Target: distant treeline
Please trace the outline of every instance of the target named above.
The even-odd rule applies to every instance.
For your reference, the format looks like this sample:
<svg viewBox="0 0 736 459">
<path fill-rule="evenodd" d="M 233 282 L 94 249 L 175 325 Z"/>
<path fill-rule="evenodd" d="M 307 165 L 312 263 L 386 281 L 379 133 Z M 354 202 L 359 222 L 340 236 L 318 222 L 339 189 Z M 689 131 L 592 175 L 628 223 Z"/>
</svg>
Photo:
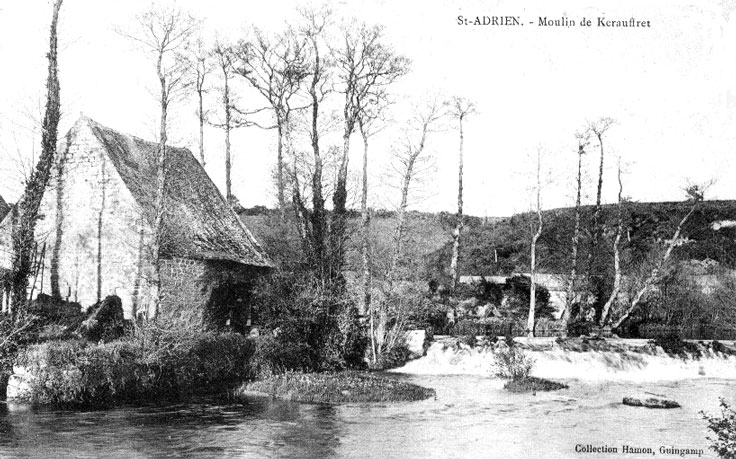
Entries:
<svg viewBox="0 0 736 459">
<path fill-rule="evenodd" d="M 461 275 L 483 275 L 506 274 L 528 270 L 529 262 L 530 219 L 534 218 L 533 214 L 523 213 L 504 218 L 464 216 L 465 227 L 459 263 Z M 736 201 L 704 201 L 687 222 L 683 230 L 683 243 L 677 246 L 673 255 L 678 260 L 712 260 L 729 269 L 736 269 L 736 226 L 713 225 L 718 222 L 736 221 Z M 625 241 L 633 259 L 644 259 L 654 247 L 669 239 L 678 222 L 689 209 L 689 204 L 685 202 L 632 203 L 625 204 Z M 425 277 L 440 279 L 444 276 L 451 256 L 451 233 L 455 223 L 456 215 L 445 211 L 436 213 L 412 211 L 408 213 L 408 218 L 420 227 L 426 246 L 417 251 L 423 255 Z M 542 212 L 545 223 L 539 245 L 540 269 L 545 272 L 564 273 L 569 272 L 574 216 L 574 208 L 558 208 Z M 391 225 L 381 224 L 381 220 L 392 220 L 397 214 L 390 210 L 377 210 L 372 212 L 374 228 L 380 239 L 388 240 L 393 237 Z M 252 218 L 260 216 L 277 216 L 280 211 L 263 206 L 241 209 L 240 214 L 252 230 L 259 226 Z M 602 206 L 603 233 L 610 238 L 616 227 L 616 204 Z M 581 227 L 589 227 L 594 205 L 581 207 Z M 348 210 L 349 219 L 360 219 L 359 210 Z M 580 259 L 584 261 L 588 254 L 584 243 L 580 248 Z M 611 246 L 605 248 L 613 255 Z"/>
<path fill-rule="evenodd" d="M 464 275 L 484 275 L 503 274 L 527 270 L 529 265 L 530 222 L 536 216 L 532 214 L 518 214 L 511 217 L 494 221 L 486 225 L 470 225 L 465 233 L 460 261 L 460 272 Z M 712 260 L 729 269 L 736 269 L 736 226 L 729 226 L 729 221 L 736 225 L 736 201 L 706 201 L 701 204 L 684 226 L 681 239 L 673 253 L 674 260 Z M 692 204 L 685 202 L 659 202 L 655 203 L 625 203 L 624 208 L 624 239 L 631 261 L 644 260 L 655 247 L 659 247 L 671 237 L 679 221 L 688 211 Z M 570 268 L 570 258 L 574 220 L 574 208 L 561 208 L 543 211 L 544 226 L 538 248 L 541 271 L 551 273 L 567 273 Z M 601 209 L 607 255 L 613 256 L 612 246 L 608 243 L 616 229 L 617 210 L 615 205 L 606 205 Z M 440 274 L 449 261 L 452 244 L 448 243 L 431 255 L 428 263 L 433 265 L 436 273 Z M 582 206 L 581 211 L 581 228 L 589 228 L 594 206 Z M 581 244 L 579 259 L 586 260 L 588 256 L 587 244 Z"/>
</svg>

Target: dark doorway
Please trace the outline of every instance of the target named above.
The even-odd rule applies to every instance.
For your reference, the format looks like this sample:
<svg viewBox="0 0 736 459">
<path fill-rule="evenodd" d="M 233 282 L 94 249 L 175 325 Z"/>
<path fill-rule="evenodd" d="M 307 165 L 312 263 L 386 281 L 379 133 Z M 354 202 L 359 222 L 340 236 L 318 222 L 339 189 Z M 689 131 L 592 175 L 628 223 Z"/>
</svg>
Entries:
<svg viewBox="0 0 736 459">
<path fill-rule="evenodd" d="M 251 319 L 251 309 L 250 300 L 252 289 L 252 283 L 240 282 L 242 283 L 228 283 L 216 286 L 212 291 L 210 298 L 207 304 L 207 319 L 208 325 L 218 330 L 229 330 L 241 333 L 246 333 L 250 331 Z"/>
</svg>

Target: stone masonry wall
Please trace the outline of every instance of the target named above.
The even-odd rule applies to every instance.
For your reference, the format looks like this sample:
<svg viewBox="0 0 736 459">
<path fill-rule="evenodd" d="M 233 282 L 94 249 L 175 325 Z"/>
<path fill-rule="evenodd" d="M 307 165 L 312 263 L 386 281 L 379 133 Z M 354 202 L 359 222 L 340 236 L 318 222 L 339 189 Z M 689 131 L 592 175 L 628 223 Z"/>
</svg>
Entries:
<svg viewBox="0 0 736 459">
<path fill-rule="evenodd" d="M 188 259 L 176 258 L 168 260 L 163 260 L 161 266 L 161 280 L 162 286 L 159 313 L 159 318 L 165 322 L 173 322 L 182 325 L 199 326 L 204 325 L 204 311 L 212 290 L 213 285 L 205 280 L 205 275 L 207 271 L 207 264 L 203 261 Z"/>
</svg>

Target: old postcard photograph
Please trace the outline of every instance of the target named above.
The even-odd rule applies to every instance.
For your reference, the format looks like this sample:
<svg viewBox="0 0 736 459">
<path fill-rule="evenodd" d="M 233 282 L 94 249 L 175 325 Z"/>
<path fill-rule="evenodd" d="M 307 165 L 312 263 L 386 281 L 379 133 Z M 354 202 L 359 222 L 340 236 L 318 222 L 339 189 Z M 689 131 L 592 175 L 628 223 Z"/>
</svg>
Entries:
<svg viewBox="0 0 736 459">
<path fill-rule="evenodd" d="M 736 458 L 736 161 L 736 2 L 729 0 L 522 0 L 365 0 L 279 0 L 248 2 L 229 0 L 31 0 L 0 2 L 0 248 L 0 457 L 139 458 Z"/>
</svg>

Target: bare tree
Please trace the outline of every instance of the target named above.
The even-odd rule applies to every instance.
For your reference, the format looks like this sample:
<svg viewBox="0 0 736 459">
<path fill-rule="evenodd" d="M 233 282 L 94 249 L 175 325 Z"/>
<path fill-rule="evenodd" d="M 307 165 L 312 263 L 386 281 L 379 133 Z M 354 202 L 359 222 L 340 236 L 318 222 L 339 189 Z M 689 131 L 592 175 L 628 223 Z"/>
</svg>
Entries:
<svg viewBox="0 0 736 459">
<path fill-rule="evenodd" d="M 377 307 L 371 301 L 369 311 L 369 320 L 372 358 L 374 363 L 384 347 L 384 337 L 389 334 L 395 338 L 399 335 L 402 325 L 398 321 L 392 329 L 387 331 L 388 311 L 388 304 L 392 302 L 401 303 L 402 298 L 394 298 L 393 291 L 398 265 L 403 253 L 403 244 L 405 236 L 406 215 L 409 203 L 409 194 L 413 183 L 426 169 L 421 166 L 427 161 L 426 148 L 429 134 L 433 132 L 443 116 L 442 108 L 437 98 L 427 102 L 423 108 L 415 110 L 416 114 L 403 134 L 403 140 L 394 153 L 394 169 L 399 175 L 399 182 L 400 200 L 397 210 L 396 224 L 394 233 L 393 248 L 386 274 L 386 297 Z"/>
<path fill-rule="evenodd" d="M 602 118 L 589 124 L 588 130 L 595 136 L 598 141 L 600 152 L 600 157 L 596 201 L 592 217 L 590 249 L 588 257 L 588 276 L 592 284 L 595 297 L 595 321 L 599 321 L 603 305 L 603 294 L 604 284 L 601 270 L 600 261 L 601 255 L 598 250 L 603 234 L 603 225 L 601 221 L 603 178 L 605 152 L 604 145 L 604 139 L 607 132 L 615 122 L 610 118 Z"/>
<path fill-rule="evenodd" d="M 693 185 L 686 190 L 691 207 L 679 223 L 672 237 L 667 244 L 665 251 L 643 283 L 640 289 L 638 290 L 626 311 L 621 315 L 613 325 L 611 329 L 616 329 L 636 310 L 645 294 L 647 294 L 651 288 L 657 281 L 663 268 L 669 259 L 674 248 L 679 240 L 680 235 L 684 226 L 703 200 L 704 196 L 704 187 Z"/>
<path fill-rule="evenodd" d="M 156 65 L 156 73 L 160 87 L 159 100 L 160 114 L 159 137 L 159 146 L 156 159 L 156 189 L 154 206 L 155 218 L 153 229 L 154 234 L 151 250 L 154 263 L 153 290 L 154 308 L 153 317 L 158 316 L 161 281 L 160 276 L 160 264 L 161 250 L 164 245 L 165 193 L 167 161 L 167 133 L 169 109 L 171 103 L 182 97 L 186 87 L 188 72 L 186 60 L 183 56 L 191 38 L 198 26 L 198 22 L 191 16 L 176 8 L 169 9 L 152 6 L 150 9 L 139 14 L 135 17 L 136 31 L 119 33 L 134 41 L 154 57 Z"/>
<path fill-rule="evenodd" d="M 26 183 L 25 191 L 14 210 L 16 218 L 12 230 L 13 259 L 12 274 L 11 311 L 14 322 L 18 320 L 19 315 L 25 307 L 27 298 L 29 277 L 33 268 L 33 249 L 35 237 L 35 228 L 42 199 L 50 178 L 51 169 L 55 159 L 58 134 L 58 124 L 61 116 L 60 95 L 57 54 L 58 42 L 58 34 L 57 30 L 59 15 L 63 0 L 54 0 L 49 37 L 48 67 L 46 108 L 42 126 L 42 151 L 35 169 Z"/>
<path fill-rule="evenodd" d="M 218 39 L 211 53 L 216 61 L 216 65 L 221 74 L 223 84 L 221 92 L 224 117 L 223 123 L 216 123 L 215 125 L 223 129 L 225 134 L 225 167 L 226 199 L 231 206 L 233 204 L 232 185 L 231 174 L 232 170 L 231 147 L 230 134 L 234 126 L 233 121 L 233 105 L 231 100 L 230 81 L 233 77 L 234 71 L 234 54 L 231 47 L 224 44 Z"/>
<path fill-rule="evenodd" d="M 197 114 L 199 125 L 199 149 L 200 161 L 203 167 L 207 166 L 204 149 L 204 126 L 207 115 L 204 109 L 203 104 L 204 95 L 207 91 L 206 83 L 207 77 L 213 70 L 213 66 L 210 57 L 210 52 L 205 46 L 203 38 L 200 34 L 195 40 L 189 57 L 192 61 L 192 70 L 194 78 L 194 87 L 197 97 L 198 106 L 197 109 Z"/>
<path fill-rule="evenodd" d="M 264 33 L 255 28 L 253 40 L 240 42 L 236 49 L 237 59 L 236 73 L 246 79 L 267 101 L 274 114 L 277 132 L 277 183 L 278 203 L 283 220 L 286 206 L 285 182 L 285 157 L 288 157 L 290 144 L 287 140 L 290 135 L 292 112 L 306 107 L 292 107 L 292 101 L 300 89 L 302 84 L 309 74 L 305 41 L 299 38 L 293 30 L 289 29 L 271 39 Z"/>
<path fill-rule="evenodd" d="M 327 9 L 315 10 L 300 10 L 303 19 L 299 34 L 307 41 L 308 61 L 307 73 L 308 97 L 310 103 L 309 126 L 309 134 L 313 160 L 311 175 L 311 192 L 312 208 L 308 210 L 299 188 L 297 179 L 292 190 L 292 198 L 300 227 L 300 233 L 309 239 L 305 243 L 308 252 L 307 257 L 319 280 L 325 285 L 331 284 L 339 274 L 333 270 L 328 250 L 328 229 L 322 180 L 323 172 L 323 159 L 320 147 L 320 132 L 319 125 L 321 104 L 330 89 L 330 69 L 323 53 L 325 49 L 323 36 L 330 21 L 331 11 Z M 298 176 L 295 167 L 294 178 Z"/>
<path fill-rule="evenodd" d="M 358 128 L 363 140 L 363 158 L 361 204 L 361 227 L 362 231 L 361 238 L 362 275 L 363 293 L 362 310 L 358 311 L 362 316 L 367 312 L 369 317 L 370 333 L 372 340 L 371 350 L 373 363 L 377 362 L 377 352 L 375 340 L 375 328 L 372 298 L 372 266 L 370 240 L 370 214 L 368 206 L 368 160 L 369 138 L 377 129 L 373 130 L 374 124 L 389 101 L 386 97 L 369 107 L 364 107 L 358 120 Z"/>
<path fill-rule="evenodd" d="M 425 151 L 428 136 L 433 130 L 441 119 L 443 115 L 439 102 L 435 99 L 428 102 L 424 109 L 419 110 L 411 124 L 412 129 L 405 132 L 403 141 L 399 150 L 395 152 L 395 159 L 400 176 L 400 201 L 397 211 L 397 220 L 394 233 L 394 247 L 393 252 L 386 276 L 390 290 L 396 274 L 396 270 L 402 254 L 402 245 L 404 237 L 406 212 L 408 207 L 408 197 L 412 182 L 420 171 L 418 164 L 422 155 Z"/>
<path fill-rule="evenodd" d="M 541 235 L 543 227 L 543 222 L 541 206 L 541 148 L 538 148 L 536 162 L 536 211 L 537 223 L 536 228 L 532 236 L 530 248 L 530 293 L 529 308 L 526 333 L 528 337 L 534 337 L 536 300 L 536 249 L 538 240 Z"/>
<path fill-rule="evenodd" d="M 578 255 L 580 236 L 581 210 L 582 174 L 582 158 L 589 143 L 589 137 L 588 132 L 584 131 L 581 133 L 576 134 L 578 145 L 577 156 L 578 154 L 576 184 L 576 194 L 574 228 L 572 238 L 571 270 L 566 293 L 566 304 L 562 316 L 562 321 L 566 323 L 570 320 L 571 309 L 576 296 L 576 285 L 578 274 L 577 270 L 578 266 Z"/>
<path fill-rule="evenodd" d="M 614 260 L 614 285 L 611 293 L 603 308 L 599 324 L 600 326 L 604 326 L 607 322 L 609 313 L 612 306 L 617 300 L 618 295 L 621 289 L 621 276 L 620 249 L 620 245 L 623 229 L 623 185 L 621 175 L 621 163 L 619 158 L 618 163 L 617 176 L 619 188 L 618 192 L 617 215 L 617 226 L 616 233 L 613 244 Z"/>
<path fill-rule="evenodd" d="M 450 288 L 454 293 L 458 277 L 458 263 L 460 247 L 460 236 L 463 226 L 463 172 L 464 122 L 466 117 L 474 113 L 475 107 L 473 103 L 463 98 L 455 97 L 449 102 L 451 116 L 458 122 L 459 136 L 458 189 L 458 205 L 456 219 L 457 219 L 456 226 L 453 233 L 453 247 L 450 268 Z"/>
<path fill-rule="evenodd" d="M 369 26 L 363 23 L 358 25 L 353 22 L 343 25 L 341 32 L 341 45 L 334 48 L 332 53 L 337 71 L 338 91 L 344 95 L 343 116 L 344 125 L 343 132 L 343 148 L 333 198 L 333 213 L 331 227 L 330 249 L 336 264 L 335 269 L 341 270 L 341 264 L 344 257 L 344 246 L 346 238 L 347 210 L 347 186 L 350 139 L 365 109 L 385 96 L 385 88 L 408 71 L 408 61 L 405 57 L 395 54 L 383 41 L 383 29 L 378 26 Z"/>
</svg>

